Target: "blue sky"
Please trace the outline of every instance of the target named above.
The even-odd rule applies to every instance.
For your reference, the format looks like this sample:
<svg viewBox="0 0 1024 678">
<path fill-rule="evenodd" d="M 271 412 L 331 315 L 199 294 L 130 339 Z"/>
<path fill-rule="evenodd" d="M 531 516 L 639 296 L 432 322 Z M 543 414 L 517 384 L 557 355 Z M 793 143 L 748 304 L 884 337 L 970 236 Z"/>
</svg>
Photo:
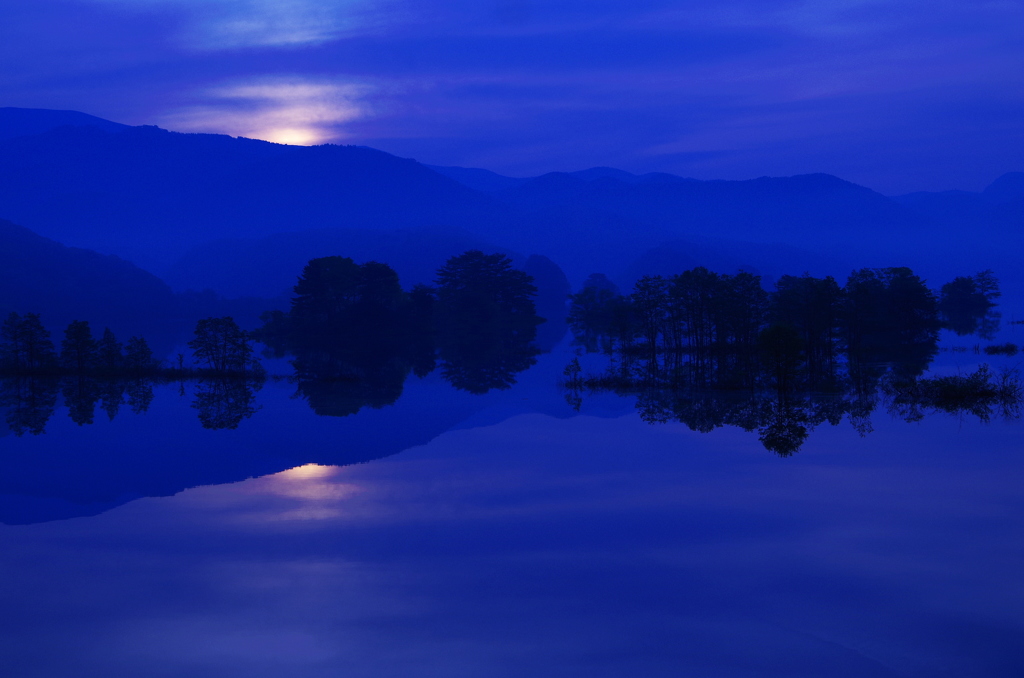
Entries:
<svg viewBox="0 0 1024 678">
<path fill-rule="evenodd" d="M 830 172 L 887 193 L 950 189 L 978 190 L 1000 174 L 1024 168 L 1024 1 L 870 0 L 789 1 L 537 0 L 34 0 L 0 4 L 0 105 L 73 109 L 132 124 L 157 124 L 171 129 L 228 133 L 293 143 L 339 142 L 369 145 L 429 163 L 484 167 L 517 176 L 607 164 L 636 172 L 665 171 L 701 178 L 734 179 L 813 172 Z"/>
</svg>

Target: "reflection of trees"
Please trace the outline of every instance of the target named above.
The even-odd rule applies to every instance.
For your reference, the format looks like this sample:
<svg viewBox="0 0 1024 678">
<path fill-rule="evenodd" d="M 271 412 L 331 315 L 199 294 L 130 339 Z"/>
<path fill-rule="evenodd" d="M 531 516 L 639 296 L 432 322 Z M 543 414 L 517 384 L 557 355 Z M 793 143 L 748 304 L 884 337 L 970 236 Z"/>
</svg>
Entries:
<svg viewBox="0 0 1024 678">
<path fill-rule="evenodd" d="M 326 347 L 322 350 L 305 349 L 298 352 L 293 363 L 298 396 L 304 398 L 317 414 L 328 416 L 347 416 L 355 413 L 365 406 L 379 408 L 394 403 L 402 394 L 404 382 L 410 370 L 409 362 L 385 346 L 368 341 L 360 346 L 351 345 Z"/>
<path fill-rule="evenodd" d="M 55 410 L 60 383 L 56 379 L 23 377 L 0 380 L 0 405 L 8 411 L 5 418 L 8 427 L 17 437 L 26 434 L 38 435 L 44 433 L 46 425 Z"/>
<path fill-rule="evenodd" d="M 532 336 L 528 339 L 513 332 L 503 332 L 471 327 L 474 323 L 467 323 L 462 332 L 456 327 L 439 340 L 439 359 L 442 376 L 455 388 L 477 394 L 482 394 L 492 390 L 508 389 L 516 383 L 516 375 L 534 364 L 539 350 L 532 346 Z"/>
<path fill-rule="evenodd" d="M 153 398 L 153 381 L 146 379 L 105 379 L 86 377 L 70 377 L 61 380 L 64 402 L 72 421 L 80 425 L 93 424 L 95 415 L 95 409 L 97 402 L 112 422 L 119 412 L 121 404 L 127 404 L 134 414 L 140 414 L 146 412 Z"/>
<path fill-rule="evenodd" d="M 134 414 L 141 414 L 147 411 L 154 397 L 153 379 L 104 379 L 85 377 L 54 378 L 48 377 L 18 377 L 0 379 L 0 408 L 6 409 L 5 422 L 15 435 L 42 434 L 56 407 L 58 393 L 62 395 L 70 419 L 80 426 L 94 424 L 96 406 L 98 403 L 111 421 L 118 415 L 121 405 L 127 405 Z M 262 387 L 263 381 L 258 379 L 230 379 L 201 381 L 196 388 L 192 405 L 199 411 L 199 418 L 203 426 L 210 429 L 236 428 L 241 421 L 255 414 L 255 393 Z"/>
<path fill-rule="evenodd" d="M 582 376 L 576 359 L 564 372 L 567 401 L 579 410 L 584 390 L 613 392 L 637 397 L 636 407 L 642 419 L 650 423 L 677 421 L 698 432 L 709 432 L 724 426 L 734 426 L 757 435 L 766 449 L 785 457 L 797 452 L 814 429 L 823 424 L 838 425 L 845 417 L 862 436 L 872 431 L 871 416 L 882 402 L 890 414 L 906 421 L 916 421 L 933 412 L 975 416 L 984 423 L 996 417 L 1018 418 L 1024 398 L 1024 384 L 1015 372 L 992 373 L 985 365 L 971 375 L 922 377 L 937 352 L 936 338 L 886 345 L 876 337 L 865 336 L 861 348 L 839 354 L 822 350 L 817 361 L 799 350 L 799 338 L 785 326 L 772 326 L 760 336 L 761 350 L 757 359 L 745 359 L 741 367 L 727 355 L 706 359 L 673 358 L 670 365 L 661 353 L 626 349 L 615 351 L 605 374 Z M 745 371 L 741 380 L 731 374 L 736 368 Z"/>
<path fill-rule="evenodd" d="M 886 380 L 881 389 L 887 399 L 889 413 L 908 422 L 921 420 L 929 412 L 942 412 L 959 416 L 971 415 L 983 422 L 989 422 L 994 418 L 1015 419 L 1019 418 L 1024 397 L 1024 386 L 1014 370 L 1003 370 L 994 374 L 988 366 L 983 364 L 973 373 L 941 376 L 921 379 L 910 379 L 895 377 Z"/>
<path fill-rule="evenodd" d="M 64 402 L 70 417 L 76 424 L 81 425 L 92 424 L 94 420 L 95 406 L 101 395 L 98 382 L 94 379 L 84 377 L 80 378 L 70 378 L 63 380 L 62 391 Z"/>
<path fill-rule="evenodd" d="M 203 427 L 210 429 L 235 429 L 241 421 L 252 416 L 258 409 L 255 405 L 255 393 L 262 388 L 263 381 L 259 379 L 212 379 L 200 381 L 196 386 L 192 407 L 198 410 L 198 417 Z"/>
<path fill-rule="evenodd" d="M 127 382 L 125 389 L 125 402 L 134 414 L 141 414 L 147 411 L 154 397 L 152 382 L 148 380 L 139 379 Z"/>
</svg>

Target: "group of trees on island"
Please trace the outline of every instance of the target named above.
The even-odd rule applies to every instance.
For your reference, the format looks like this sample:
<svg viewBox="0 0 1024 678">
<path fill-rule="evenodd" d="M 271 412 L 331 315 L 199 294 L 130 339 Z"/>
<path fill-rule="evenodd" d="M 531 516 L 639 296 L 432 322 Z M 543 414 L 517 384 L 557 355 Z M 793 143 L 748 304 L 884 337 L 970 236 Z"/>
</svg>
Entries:
<svg viewBox="0 0 1024 678">
<path fill-rule="evenodd" d="M 124 404 L 136 413 L 145 412 L 153 400 L 153 382 L 187 378 L 204 379 L 196 386 L 193 406 L 198 409 L 201 422 L 208 428 L 232 428 L 254 411 L 253 400 L 263 378 L 261 368 L 253 358 L 252 339 L 230 318 L 210 318 L 198 321 L 190 346 L 197 367 L 170 367 L 157 360 L 143 337 L 132 337 L 123 345 L 108 327 L 97 340 L 88 321 L 74 320 L 65 329 L 58 350 L 38 315 L 11 313 L 0 327 L 0 378 L 0 405 L 6 409 L 6 424 L 17 435 L 42 433 L 61 394 L 71 420 L 80 425 L 93 424 L 97 404 L 112 421 Z"/>
<path fill-rule="evenodd" d="M 578 409 L 584 390 L 636 395 L 639 415 L 648 422 L 681 421 L 694 430 L 706 432 L 728 424 L 756 433 L 767 449 L 785 456 L 796 452 L 814 427 L 827 421 L 835 426 L 845 415 L 861 433 L 871 430 L 870 415 L 883 401 L 893 415 L 913 422 L 929 410 L 974 415 L 985 420 L 997 414 L 1016 417 L 1024 390 L 1014 372 L 994 374 L 985 366 L 971 375 L 928 378 L 922 376 L 936 353 L 940 329 L 991 336 L 998 324 L 994 301 L 999 295 L 998 283 L 990 271 L 955 279 L 935 293 L 909 268 L 861 269 L 852 273 L 842 287 L 832 277 L 782 276 L 768 293 L 757 276 L 743 272 L 728 276 L 697 267 L 671 277 L 651 276 L 639 279 L 630 295 L 622 295 L 604 276 L 594 275 L 572 299 L 569 320 L 578 344 L 588 351 L 603 351 L 613 358 L 605 373 L 584 376 L 578 358 L 566 368 L 564 383 L 568 402 Z"/>
<path fill-rule="evenodd" d="M 927 407 L 983 412 L 995 402 L 1009 403 L 1017 382 L 990 383 L 989 373 L 974 378 L 975 401 L 970 407 L 937 393 L 952 393 L 950 384 L 919 379 L 936 352 L 939 329 L 991 336 L 998 324 L 998 282 L 990 271 L 955 279 L 935 293 L 908 268 L 860 269 L 841 286 L 832 277 L 782 276 L 769 292 L 752 273 L 720 274 L 698 267 L 673 276 L 645 276 L 624 296 L 604 275 L 594 274 L 570 300 L 569 322 L 579 346 L 613 356 L 605 374 L 584 376 L 576 360 L 566 372 L 567 399 L 578 405 L 583 388 L 636 394 L 642 417 L 653 422 L 675 418 L 700 431 L 731 423 L 759 432 L 765 446 L 781 454 L 793 453 L 814 425 L 846 416 L 864 430 L 881 394 L 890 393 L 891 406 L 908 416 Z M 86 320 L 68 324 L 57 347 L 37 315 L 12 313 L 0 327 L 0 398 L 13 431 L 40 433 L 61 391 L 73 421 L 91 424 L 98 403 L 111 419 L 123 403 L 138 413 L 149 407 L 153 381 L 197 379 L 194 405 L 205 428 L 233 428 L 256 410 L 255 395 L 265 377 L 253 344 L 263 343 L 267 357 L 290 357 L 297 391 L 318 414 L 340 416 L 396 402 L 410 373 L 421 378 L 436 370 L 454 387 L 476 394 L 509 387 L 536 359 L 537 316 L 533 280 L 506 256 L 473 250 L 447 260 L 432 285 L 403 290 L 396 272 L 386 264 L 333 256 L 310 260 L 296 282 L 289 310 L 264 313 L 262 327 L 246 333 L 229 317 L 200 319 L 190 342 L 193 362 L 168 366 L 155 358 L 143 337 L 132 337 L 122 345 L 108 327 L 97 338 Z"/>
<path fill-rule="evenodd" d="M 341 256 L 311 259 L 296 283 L 290 310 L 266 313 L 263 326 L 253 334 L 275 357 L 292 356 L 299 392 L 318 413 L 344 416 L 366 405 L 378 407 L 396 401 L 409 373 L 422 377 L 437 369 L 454 387 L 477 394 L 512 386 L 515 374 L 532 365 L 538 352 L 532 343 L 542 319 L 537 316 L 533 300 L 536 290 L 529 275 L 514 268 L 508 256 L 471 250 L 449 259 L 437 273 L 435 286 L 418 285 L 405 292 L 391 266 L 377 262 L 360 264 Z"/>
<path fill-rule="evenodd" d="M 151 373 L 158 365 L 145 339 L 132 336 L 124 346 L 109 328 L 105 328 L 101 338 L 95 339 L 88 321 L 73 320 L 65 330 L 59 353 L 38 314 L 29 313 L 22 315 L 12 312 L 0 326 L 0 373 L 37 376 L 67 374 L 102 376 L 137 376 Z"/>
<path fill-rule="evenodd" d="M 832 373 L 840 355 L 864 362 L 909 361 L 919 373 L 929 363 L 940 329 L 947 327 L 959 333 L 993 330 L 999 316 L 992 311 L 999 285 L 990 271 L 955 279 L 936 294 L 909 268 L 861 269 L 852 273 L 843 287 L 833 277 L 781 276 L 772 292 L 764 291 L 759 277 L 749 273 L 719 274 L 700 267 L 670 277 L 648 276 L 639 279 L 630 295 L 623 295 L 602 275 L 591 276 L 579 293 L 572 295 L 569 321 L 578 342 L 588 350 L 646 358 L 649 373 L 669 373 L 680 379 L 685 374 L 693 383 L 723 387 L 750 387 L 766 376 L 780 384 L 800 365 L 811 380 Z"/>
<path fill-rule="evenodd" d="M 94 335 L 88 321 L 76 320 L 67 325 L 58 351 L 38 314 L 11 313 L 0 327 L 0 376 L 83 376 L 99 378 L 197 376 L 229 376 L 249 375 L 261 369 L 253 356 L 252 338 L 229 317 L 203 319 L 197 322 L 193 339 L 188 344 L 193 351 L 193 359 L 198 368 L 168 367 L 154 356 L 145 338 L 133 336 L 123 345 L 108 327 L 98 340 Z"/>
<path fill-rule="evenodd" d="M 138 386 L 162 380 L 196 380 L 194 407 L 206 428 L 233 428 L 256 410 L 254 398 L 266 375 L 255 354 L 254 341 L 264 343 L 268 357 L 291 357 L 298 392 L 318 414 L 345 416 L 366 406 L 380 407 L 397 401 L 409 373 L 422 377 L 437 369 L 454 387 L 478 394 L 511 386 L 517 373 L 534 364 L 538 350 L 533 344 L 541 318 L 537 316 L 533 300 L 536 290 L 529 275 L 514 268 L 508 256 L 472 250 L 449 259 L 437 274 L 435 287 L 419 285 L 406 292 L 392 267 L 375 261 L 359 264 L 342 256 L 311 259 L 296 282 L 290 310 L 264 313 L 262 328 L 246 333 L 229 317 L 198 320 L 189 348 L 193 351 L 190 366 L 180 354 L 176 366 L 155 360 L 144 339 L 134 336 L 123 347 L 108 328 L 96 340 L 87 321 L 74 321 L 66 328 L 59 352 L 37 314 L 10 315 L 0 333 L 0 376 L 5 376 L 0 403 L 6 406 L 12 431 L 39 433 L 52 412 L 60 390 L 73 420 L 80 424 L 92 423 L 95 407 L 99 402 L 112 418 L 125 398 L 134 411 L 144 411 L 149 402 Z"/>
</svg>

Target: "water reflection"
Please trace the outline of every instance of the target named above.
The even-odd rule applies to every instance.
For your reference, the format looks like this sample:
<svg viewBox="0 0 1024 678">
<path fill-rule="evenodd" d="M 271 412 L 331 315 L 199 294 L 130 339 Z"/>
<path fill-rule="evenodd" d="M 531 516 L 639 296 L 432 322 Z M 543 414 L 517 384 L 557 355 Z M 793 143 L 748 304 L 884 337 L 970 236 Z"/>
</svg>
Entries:
<svg viewBox="0 0 1024 678">
<path fill-rule="evenodd" d="M 17 436 L 42 434 L 55 411 L 60 395 L 72 421 L 79 425 L 94 424 L 97 403 L 110 422 L 116 418 L 122 405 L 127 405 L 134 414 L 141 414 L 147 411 L 154 397 L 153 386 L 156 381 L 147 379 L 105 379 L 85 377 L 57 378 L 47 377 L 19 377 L 0 379 L 0 408 L 6 411 L 5 422 L 9 430 Z"/>
<path fill-rule="evenodd" d="M 11 432 L 18 436 L 27 434 L 38 435 L 44 432 L 47 423 L 54 412 L 60 387 L 58 380 L 26 377 L 22 378 L 0 379 L 0 404 L 6 411 L 5 421 Z"/>
<path fill-rule="evenodd" d="M 414 675 L 595 678 L 703 676 L 955 676 L 1009 678 L 1022 672 L 1021 505 L 1020 427 L 965 425 L 936 417 L 909 431 L 896 422 L 880 421 L 873 444 L 865 445 L 847 429 L 830 429 L 808 452 L 782 463 L 754 449 L 756 440 L 727 430 L 697 435 L 680 425 L 648 426 L 634 417 L 557 419 L 529 413 L 493 425 L 453 431 L 387 460 L 341 468 L 312 464 L 246 481 L 192 489 L 175 497 L 144 500 L 96 518 L 1 529 L 4 675 L 372 677 Z M 187 463 L 197 465 L 245 427 L 207 446 Z M 308 417 L 313 423 L 343 425 L 355 420 Z M 314 439 L 297 426 L 293 437 L 308 445 Z"/>
<path fill-rule="evenodd" d="M 192 407 L 198 411 L 199 420 L 203 428 L 215 430 L 237 428 L 241 421 L 252 416 L 259 409 L 255 404 L 256 393 L 263 385 L 264 379 L 211 379 L 198 382 L 195 388 Z"/>
<path fill-rule="evenodd" d="M 995 419 L 1014 420 L 1020 418 L 1024 386 L 1018 372 L 1009 368 L 996 371 L 984 364 L 971 373 L 930 377 L 921 376 L 935 350 L 930 346 L 907 361 L 892 363 L 862 363 L 856 360 L 834 364 L 830 370 L 813 372 L 797 365 L 770 360 L 745 364 L 744 379 L 769 387 L 726 390 L 717 385 L 735 383 L 735 377 L 719 374 L 720 368 L 686 364 L 669 371 L 643 358 L 628 357 L 616 362 L 602 374 L 584 375 L 577 358 L 565 369 L 563 385 L 567 403 L 579 412 L 587 394 L 610 392 L 636 398 L 636 408 L 641 418 L 649 423 L 682 422 L 691 430 L 706 433 L 727 425 L 755 434 L 766 449 L 783 457 L 797 453 L 814 429 L 825 423 L 836 426 L 845 418 L 862 437 L 873 431 L 871 416 L 882 404 L 889 415 L 908 422 L 919 421 L 929 414 L 940 413 L 974 417 L 986 423 Z M 711 385 L 701 388 L 694 382 Z"/>
</svg>

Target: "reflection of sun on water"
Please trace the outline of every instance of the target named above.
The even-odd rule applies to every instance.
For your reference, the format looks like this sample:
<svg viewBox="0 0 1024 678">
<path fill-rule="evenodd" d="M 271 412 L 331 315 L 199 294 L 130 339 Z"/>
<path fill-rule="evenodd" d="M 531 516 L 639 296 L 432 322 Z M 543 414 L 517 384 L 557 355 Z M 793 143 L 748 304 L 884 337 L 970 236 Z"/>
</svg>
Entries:
<svg viewBox="0 0 1024 678">
<path fill-rule="evenodd" d="M 342 471 L 339 467 L 322 465 L 311 463 L 284 471 L 267 478 L 270 493 L 291 499 L 301 500 L 302 508 L 288 510 L 278 515 L 278 519 L 321 519 L 335 517 L 341 514 L 337 504 L 357 492 L 359 488 L 352 484 L 333 481 L 330 479 Z"/>
<path fill-rule="evenodd" d="M 275 474 L 279 477 L 290 479 L 320 478 L 332 475 L 339 469 L 335 466 L 328 466 L 312 463 L 297 467 Z"/>
</svg>

